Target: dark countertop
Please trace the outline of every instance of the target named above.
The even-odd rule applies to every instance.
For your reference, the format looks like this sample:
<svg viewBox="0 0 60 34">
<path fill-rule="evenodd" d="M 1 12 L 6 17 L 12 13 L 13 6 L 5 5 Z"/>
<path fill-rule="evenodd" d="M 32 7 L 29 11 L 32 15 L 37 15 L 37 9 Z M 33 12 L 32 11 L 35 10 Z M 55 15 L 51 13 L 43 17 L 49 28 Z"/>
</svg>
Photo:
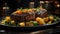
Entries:
<svg viewBox="0 0 60 34">
<path fill-rule="evenodd" d="M 52 33 L 56 34 L 54 33 L 60 33 L 60 26 L 57 26 L 59 27 L 49 29 L 36 31 L 34 32 L 17 32 L 13 31 L 15 32 L 9 31 L 9 32 L 4 30 L 0 30 L 0 34 L 54 34 Z"/>
</svg>

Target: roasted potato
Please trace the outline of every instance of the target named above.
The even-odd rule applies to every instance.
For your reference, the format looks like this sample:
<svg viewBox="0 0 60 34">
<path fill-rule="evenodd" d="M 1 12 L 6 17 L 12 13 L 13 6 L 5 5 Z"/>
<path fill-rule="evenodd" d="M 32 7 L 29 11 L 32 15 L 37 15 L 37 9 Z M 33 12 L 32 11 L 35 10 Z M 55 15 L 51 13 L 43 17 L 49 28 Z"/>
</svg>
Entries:
<svg viewBox="0 0 60 34">
<path fill-rule="evenodd" d="M 14 19 L 12 22 L 11 20 L 11 24 L 15 24 L 15 23 Z"/>
<path fill-rule="evenodd" d="M 40 19 L 40 17 L 38 17 L 37 16 L 36 21 L 39 21 Z"/>
<path fill-rule="evenodd" d="M 54 16 L 49 16 L 50 21 L 53 21 L 54 20 Z"/>
<path fill-rule="evenodd" d="M 25 26 L 25 22 L 21 22 L 20 24 L 19 22 L 19 26 L 24 27 Z"/>
<path fill-rule="evenodd" d="M 26 22 L 26 26 L 34 26 L 32 22 Z"/>
<path fill-rule="evenodd" d="M 4 19 L 8 22 L 12 21 L 11 20 L 10 16 L 8 16 Z"/>
<path fill-rule="evenodd" d="M 49 20 L 49 19 L 50 18 L 46 17 L 42 19 L 46 22 L 50 21 Z"/>
<path fill-rule="evenodd" d="M 52 24 L 52 21 L 50 21 L 46 24 Z"/>
</svg>

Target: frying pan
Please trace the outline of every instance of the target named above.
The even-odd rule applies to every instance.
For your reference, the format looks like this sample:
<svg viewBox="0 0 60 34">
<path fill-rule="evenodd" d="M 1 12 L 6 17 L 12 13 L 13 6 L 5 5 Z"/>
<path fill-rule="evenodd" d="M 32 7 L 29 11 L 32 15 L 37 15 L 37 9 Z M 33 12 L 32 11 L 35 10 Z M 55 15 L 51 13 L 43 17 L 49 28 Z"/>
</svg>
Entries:
<svg viewBox="0 0 60 34">
<path fill-rule="evenodd" d="M 13 31 L 25 31 L 23 32 L 29 31 L 27 32 L 33 31 L 44 30 L 44 29 L 55 28 L 55 26 L 59 25 L 60 20 L 59 22 L 60 18 L 52 24 L 51 25 L 47 25 L 39 26 L 41 25 L 37 26 L 34 26 L 28 27 L 29 26 L 23 27 L 16 26 L 18 27 L 14 26 L 4 25 L 0 24 L 0 29 L 2 30 Z M 1 23 L 1 22 L 0 21 L 0 23 Z"/>
<path fill-rule="evenodd" d="M 4 25 L 0 24 L 0 30 L 4 30 L 11 31 L 25 31 L 23 32 L 28 31 L 35 31 L 47 29 L 52 28 L 56 28 L 54 27 L 60 24 L 59 21 L 60 23 L 60 18 L 52 24 L 50 25 L 44 25 L 40 26 L 42 25 L 36 26 L 34 26 L 28 27 L 29 26 L 23 27 L 16 26 L 18 27 L 14 26 Z M 0 19 L 3 20 L 4 18 L 4 17 Z M 56 16 L 57 16 L 57 15 L 56 14 Z M 1 24 L 1 21 L 0 22 Z"/>
</svg>

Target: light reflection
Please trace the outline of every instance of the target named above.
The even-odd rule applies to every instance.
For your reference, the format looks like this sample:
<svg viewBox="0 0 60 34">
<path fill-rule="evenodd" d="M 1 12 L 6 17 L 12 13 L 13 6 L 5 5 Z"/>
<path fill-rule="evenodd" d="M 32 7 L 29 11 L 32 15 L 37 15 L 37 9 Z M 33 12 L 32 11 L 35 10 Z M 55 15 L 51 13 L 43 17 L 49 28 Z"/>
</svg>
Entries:
<svg viewBox="0 0 60 34">
<path fill-rule="evenodd" d="M 40 1 L 40 3 L 44 3 L 44 1 Z"/>
<path fill-rule="evenodd" d="M 45 1 L 45 3 L 49 3 L 49 1 Z"/>
<path fill-rule="evenodd" d="M 59 3 L 58 5 L 57 3 L 57 7 L 60 7 Z"/>
</svg>

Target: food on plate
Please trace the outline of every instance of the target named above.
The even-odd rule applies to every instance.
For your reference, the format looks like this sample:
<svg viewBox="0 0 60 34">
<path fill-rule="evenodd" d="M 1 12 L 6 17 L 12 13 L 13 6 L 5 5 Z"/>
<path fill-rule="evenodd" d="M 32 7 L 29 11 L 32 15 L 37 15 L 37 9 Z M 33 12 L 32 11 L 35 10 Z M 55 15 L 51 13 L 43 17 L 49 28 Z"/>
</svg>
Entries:
<svg viewBox="0 0 60 34">
<path fill-rule="evenodd" d="M 32 8 L 32 11 L 36 12 L 36 8 Z"/>
<path fill-rule="evenodd" d="M 40 25 L 44 25 L 45 23 L 43 19 L 41 18 L 40 17 L 39 23 Z"/>
<path fill-rule="evenodd" d="M 43 19 L 39 17 L 37 17 L 36 20 L 36 22 L 37 20 L 40 25 L 44 25 L 45 23 Z"/>
<path fill-rule="evenodd" d="M 22 14 L 22 11 L 20 10 L 16 10 L 18 11 L 13 12 L 13 14 Z"/>
<path fill-rule="evenodd" d="M 36 21 L 30 21 L 34 26 L 38 26 L 38 22 Z"/>
<path fill-rule="evenodd" d="M 26 22 L 26 26 L 34 26 L 32 22 Z"/>
<path fill-rule="evenodd" d="M 5 24 L 6 20 L 2 20 L 2 24 Z"/>
<path fill-rule="evenodd" d="M 49 17 L 45 17 L 42 19 L 46 22 L 50 21 L 49 20 Z"/>
<path fill-rule="evenodd" d="M 23 9 L 22 11 L 23 13 L 27 13 L 28 11 L 28 9 Z"/>
<path fill-rule="evenodd" d="M 13 20 L 12 19 L 11 24 L 15 24 L 15 21 Z"/>
<path fill-rule="evenodd" d="M 9 25 L 10 23 L 10 21 L 4 20 L 2 20 L 2 24 L 5 25 Z"/>
<path fill-rule="evenodd" d="M 38 17 L 37 16 L 36 21 L 39 21 L 40 19 L 40 17 Z"/>
<path fill-rule="evenodd" d="M 11 19 L 10 16 L 8 16 L 4 19 L 8 22 L 12 20 Z"/>
<path fill-rule="evenodd" d="M 48 24 L 49 26 L 49 24 L 53 24 L 55 20 L 56 22 L 58 19 L 58 17 L 53 18 L 55 17 L 54 16 L 52 17 L 53 16 L 48 17 L 50 16 L 42 18 L 40 17 L 36 17 L 35 20 L 25 21 L 22 22 L 18 21 L 20 22 L 15 22 L 15 20 L 13 20 L 9 17 L 11 16 L 7 16 L 3 21 L 2 19 L 2 24 L 7 24 L 12 25 L 19 25 L 20 27 L 29 26 L 36 26 Z M 50 20 L 49 21 L 49 19 L 50 19 Z M 18 24 L 16 24 L 16 23 L 17 23 Z"/>
<path fill-rule="evenodd" d="M 24 22 L 20 22 L 19 25 L 19 26 L 24 27 L 25 25 L 25 23 Z"/>
<path fill-rule="evenodd" d="M 20 12 L 19 10 L 15 11 L 15 12 L 19 13 L 18 14 L 14 14 L 14 12 L 11 14 L 11 18 L 12 20 L 21 21 L 21 22 L 24 21 L 28 21 L 36 19 L 35 18 L 35 13 L 31 10 L 33 9 L 22 9 Z M 21 12 L 23 13 L 21 14 L 19 14 Z"/>
<path fill-rule="evenodd" d="M 49 18 L 52 22 L 54 20 L 54 16 L 49 16 Z"/>
<path fill-rule="evenodd" d="M 54 22 L 58 20 L 58 17 L 53 15 L 50 15 L 48 13 L 45 9 L 40 9 L 38 8 L 36 9 L 36 8 L 30 8 L 30 9 L 18 9 L 9 16 L 6 16 L 4 20 L 2 20 L 2 24 L 5 24 L 5 25 L 8 24 L 8 25 L 14 25 L 15 26 L 25 27 L 25 26 L 39 26 L 39 25 L 46 25 L 47 24 L 49 25 L 49 24 L 53 24 Z M 49 15 L 49 16 L 48 15 Z"/>
<path fill-rule="evenodd" d="M 49 21 L 48 24 L 52 24 L 52 21 Z"/>
<path fill-rule="evenodd" d="M 33 22 L 34 26 L 38 26 L 38 23 L 35 21 Z"/>
<path fill-rule="evenodd" d="M 24 21 L 28 21 L 35 20 L 35 18 L 39 16 L 39 17 L 43 17 L 41 15 L 45 16 L 43 15 L 44 14 L 45 14 L 46 11 L 44 9 L 44 11 L 40 11 L 39 7 L 38 9 L 39 11 L 36 10 L 36 8 L 31 8 L 29 9 L 19 9 L 11 14 L 11 18 L 12 20 L 21 21 L 21 22 Z M 42 12 L 43 12 L 45 13 L 42 14 Z"/>
<path fill-rule="evenodd" d="M 33 12 L 33 9 L 28 9 L 28 12 Z"/>
</svg>

